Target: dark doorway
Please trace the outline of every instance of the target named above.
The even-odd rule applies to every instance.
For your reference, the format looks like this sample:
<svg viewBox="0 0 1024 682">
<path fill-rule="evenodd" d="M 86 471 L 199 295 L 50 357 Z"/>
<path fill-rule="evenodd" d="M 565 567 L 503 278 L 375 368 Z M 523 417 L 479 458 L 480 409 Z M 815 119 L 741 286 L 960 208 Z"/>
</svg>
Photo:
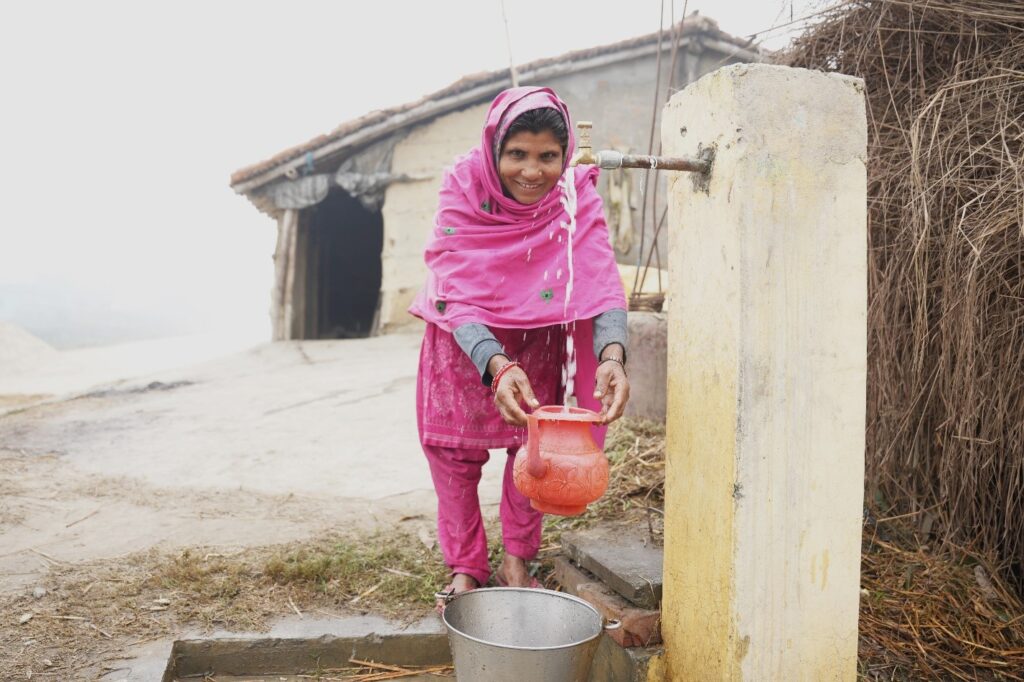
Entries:
<svg viewBox="0 0 1024 682">
<path fill-rule="evenodd" d="M 345 338 L 369 336 L 372 332 L 381 284 L 381 254 L 383 242 L 383 221 L 381 212 L 368 210 L 356 199 L 343 190 L 333 187 L 326 199 L 310 209 L 308 238 L 307 301 L 305 338 Z"/>
</svg>

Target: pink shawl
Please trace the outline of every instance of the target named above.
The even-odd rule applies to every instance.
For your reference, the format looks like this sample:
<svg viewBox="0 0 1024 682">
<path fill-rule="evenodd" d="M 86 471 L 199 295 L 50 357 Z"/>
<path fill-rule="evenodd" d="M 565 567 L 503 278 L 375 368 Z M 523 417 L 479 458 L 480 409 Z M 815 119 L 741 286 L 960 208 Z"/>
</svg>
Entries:
<svg viewBox="0 0 1024 682">
<path fill-rule="evenodd" d="M 548 88 L 521 87 L 502 91 L 492 103 L 479 147 L 456 159 L 454 166 L 445 171 L 433 233 L 426 246 L 425 260 L 429 270 L 427 281 L 408 312 L 449 332 L 466 323 L 479 323 L 498 328 L 527 329 L 591 318 L 610 309 L 627 307 L 603 213 L 602 201 L 596 189 L 597 168 L 567 168 L 575 146 L 567 106 Z M 548 107 L 560 112 L 570 128 L 565 170 L 559 183 L 536 204 L 524 205 L 505 195 L 496 169 L 495 146 L 513 119 L 525 110 Z M 575 217 L 570 211 L 575 202 Z"/>
</svg>

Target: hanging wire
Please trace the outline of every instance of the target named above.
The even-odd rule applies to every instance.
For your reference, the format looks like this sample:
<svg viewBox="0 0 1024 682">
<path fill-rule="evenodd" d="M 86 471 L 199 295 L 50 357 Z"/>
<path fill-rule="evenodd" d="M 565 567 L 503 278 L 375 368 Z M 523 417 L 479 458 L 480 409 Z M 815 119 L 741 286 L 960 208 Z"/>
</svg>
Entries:
<svg viewBox="0 0 1024 682">
<path fill-rule="evenodd" d="M 518 75 L 513 57 L 511 36 L 505 6 L 504 0 L 500 0 L 501 11 L 504 23 L 507 48 L 509 60 L 509 67 L 512 85 L 514 87 L 519 87 L 519 82 Z"/>
<path fill-rule="evenodd" d="M 689 0 L 684 1 L 682 19 L 676 25 L 673 0 L 670 6 L 670 19 L 672 27 L 672 45 L 668 81 L 663 100 L 661 90 L 661 50 L 663 32 L 664 0 L 661 4 L 656 69 L 655 95 L 652 111 L 648 151 L 648 155 L 652 155 L 654 150 L 654 136 L 658 112 L 671 95 L 674 84 L 679 46 Z M 645 265 L 644 258 L 644 246 L 647 223 L 646 219 L 648 202 L 650 200 L 653 221 L 656 215 L 657 204 L 659 169 L 654 169 L 653 189 L 644 195 L 641 210 L 641 238 L 632 293 L 632 297 L 636 297 L 641 291 L 649 269 L 652 256 L 657 255 L 658 284 L 659 292 L 663 291 L 661 276 L 661 263 L 658 236 L 664 222 L 664 215 L 653 227 L 653 236 L 652 243 Z M 647 187 L 651 169 L 645 169 L 643 183 Z M 661 154 L 661 143 L 659 139 L 657 154 Z"/>
<path fill-rule="evenodd" d="M 641 243 L 633 289 L 633 296 L 639 294 L 648 272 L 653 258 L 658 272 L 658 284 L 659 292 L 663 291 L 661 276 L 661 264 L 659 238 L 664 226 L 667 213 L 667 206 L 653 231 L 651 248 L 648 252 L 646 262 L 642 261 L 646 221 L 647 198 L 650 194 L 652 209 L 652 219 L 657 206 L 657 184 L 659 169 L 655 169 L 653 190 L 645 195 L 641 213 Z M 768 35 L 781 29 L 801 23 L 825 13 L 849 0 L 840 0 L 830 3 L 828 7 L 793 19 L 793 1 L 789 2 L 790 22 L 778 23 L 786 9 L 785 0 L 771 27 L 748 35 L 748 44 L 753 42 L 756 37 Z M 673 31 L 672 65 L 670 69 L 669 82 L 666 91 L 665 102 L 671 97 L 675 72 L 676 51 L 685 21 L 689 0 L 685 0 L 682 17 L 678 29 Z M 652 118 L 651 135 L 648 154 L 653 146 L 654 124 L 659 104 L 656 98 Z M 656 80 L 656 93 L 660 88 L 660 56 L 662 27 L 659 26 L 659 45 L 658 76 Z M 735 55 L 728 55 L 708 69 L 712 71 Z M 646 184 L 648 170 L 645 170 L 644 180 Z M 661 152 L 661 145 L 659 140 L 659 156 Z M 641 275 L 641 261 L 643 265 Z M 674 26 L 674 13 L 672 19 Z"/>
<path fill-rule="evenodd" d="M 713 71 L 735 57 L 739 49 L 745 49 L 751 47 L 758 38 L 762 41 L 769 35 L 780 32 L 790 33 L 804 30 L 805 26 L 799 25 L 812 19 L 828 14 L 842 5 L 849 4 L 852 0 L 835 0 L 834 2 L 830 2 L 821 9 L 780 24 L 776 23 L 769 27 L 752 33 L 745 36 L 746 44 L 737 47 L 736 51 L 726 55 L 711 65 L 706 71 Z M 781 15 L 785 8 L 783 7 L 777 20 Z"/>
<path fill-rule="evenodd" d="M 673 0 L 671 7 L 671 19 L 673 26 L 673 39 L 670 63 L 669 76 L 664 99 L 661 106 L 662 110 L 674 91 L 678 50 L 688 6 L 688 0 L 684 0 L 682 18 L 677 26 L 675 20 Z M 659 294 L 664 291 L 662 279 L 662 267 L 660 253 L 659 236 L 663 226 L 667 212 L 667 205 L 654 230 L 652 250 L 657 259 L 657 273 Z M 657 211 L 657 199 L 659 170 L 655 169 L 654 186 L 652 198 L 652 213 Z M 651 259 L 651 255 L 649 253 L 641 281 L 641 288 L 645 282 Z M 662 142 L 659 137 L 657 154 L 660 155 L 662 151 Z"/>
<path fill-rule="evenodd" d="M 655 126 L 660 90 L 661 60 L 664 14 L 664 0 L 661 0 L 660 9 L 656 69 L 656 79 L 648 148 L 647 155 L 652 155 Z M 649 169 L 645 169 L 641 187 L 643 196 L 641 210 L 640 233 L 640 243 L 638 249 L 637 264 L 632 291 L 634 296 L 636 295 L 639 279 L 641 265 L 643 261 L 647 207 L 647 194 L 646 190 L 649 173 Z"/>
</svg>

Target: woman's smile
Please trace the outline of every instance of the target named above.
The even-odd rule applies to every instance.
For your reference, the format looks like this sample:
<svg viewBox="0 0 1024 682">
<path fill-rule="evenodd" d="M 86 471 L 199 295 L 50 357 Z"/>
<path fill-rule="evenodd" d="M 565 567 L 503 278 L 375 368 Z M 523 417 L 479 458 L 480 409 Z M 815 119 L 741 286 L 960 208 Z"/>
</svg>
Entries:
<svg viewBox="0 0 1024 682">
<path fill-rule="evenodd" d="M 533 193 L 545 185 L 539 183 L 527 183 L 524 181 L 517 180 L 513 180 L 514 184 L 518 185 L 525 192 Z"/>
<path fill-rule="evenodd" d="M 503 187 L 510 196 L 521 204 L 534 204 L 546 195 L 556 184 L 563 170 L 563 156 L 562 148 L 554 134 L 549 130 L 544 130 L 539 133 L 523 131 L 511 135 L 506 141 L 499 160 L 498 171 Z"/>
</svg>

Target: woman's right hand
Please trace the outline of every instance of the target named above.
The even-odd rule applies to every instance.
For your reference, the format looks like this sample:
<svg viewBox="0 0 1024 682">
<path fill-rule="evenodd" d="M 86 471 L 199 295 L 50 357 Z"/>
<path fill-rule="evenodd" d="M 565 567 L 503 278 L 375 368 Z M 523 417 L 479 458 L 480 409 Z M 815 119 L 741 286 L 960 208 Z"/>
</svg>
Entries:
<svg viewBox="0 0 1024 682">
<path fill-rule="evenodd" d="M 505 422 L 517 426 L 527 426 L 527 415 L 520 405 L 524 401 L 532 408 L 538 407 L 539 403 L 534 394 L 526 373 L 518 365 L 503 373 L 497 386 L 493 386 L 494 392 L 494 403 Z M 496 355 L 488 362 L 488 370 L 492 377 L 504 366 L 510 362 L 506 356 Z"/>
</svg>

